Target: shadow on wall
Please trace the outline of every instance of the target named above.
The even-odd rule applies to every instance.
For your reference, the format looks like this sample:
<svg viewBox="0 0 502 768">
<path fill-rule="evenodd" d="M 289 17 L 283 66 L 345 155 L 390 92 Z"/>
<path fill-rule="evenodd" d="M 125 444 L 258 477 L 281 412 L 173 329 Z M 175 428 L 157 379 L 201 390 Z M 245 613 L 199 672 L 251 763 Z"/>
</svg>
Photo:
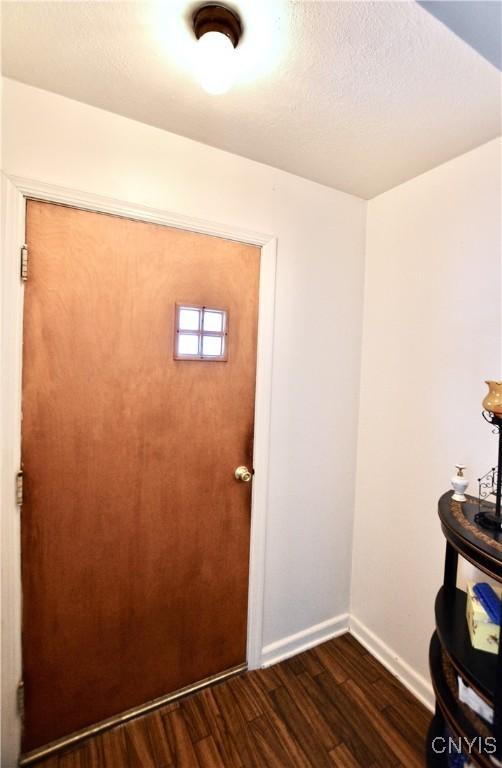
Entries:
<svg viewBox="0 0 502 768">
<path fill-rule="evenodd" d="M 502 71 L 502 37 L 500 33 L 502 26 L 502 2 L 496 0 L 417 0 L 420 5 L 439 20 L 498 69 Z"/>
</svg>

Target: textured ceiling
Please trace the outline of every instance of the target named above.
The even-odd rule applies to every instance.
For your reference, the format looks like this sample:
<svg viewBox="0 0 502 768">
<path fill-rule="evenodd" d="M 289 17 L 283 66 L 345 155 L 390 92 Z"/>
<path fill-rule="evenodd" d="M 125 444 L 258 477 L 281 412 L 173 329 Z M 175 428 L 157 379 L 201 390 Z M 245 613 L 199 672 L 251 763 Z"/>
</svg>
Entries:
<svg viewBox="0 0 502 768">
<path fill-rule="evenodd" d="M 495 67 L 416 2 L 287 2 L 283 0 L 238 0 L 232 4 L 241 14 L 246 30 L 236 53 L 241 75 L 233 89 L 224 96 L 210 96 L 201 90 L 191 70 L 195 44 L 188 22 L 195 3 L 179 0 L 159 2 L 53 2 L 3 2 L 3 75 L 172 131 L 366 198 L 374 196 L 500 134 L 500 74 Z"/>
</svg>

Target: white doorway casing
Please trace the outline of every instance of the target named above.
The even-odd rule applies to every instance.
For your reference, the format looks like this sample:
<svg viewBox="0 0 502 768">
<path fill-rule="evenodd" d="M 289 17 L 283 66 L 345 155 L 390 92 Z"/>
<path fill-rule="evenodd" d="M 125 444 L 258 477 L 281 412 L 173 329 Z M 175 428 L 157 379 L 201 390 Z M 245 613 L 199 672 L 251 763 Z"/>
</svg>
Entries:
<svg viewBox="0 0 502 768">
<path fill-rule="evenodd" d="M 22 678 L 21 633 L 20 515 L 15 502 L 15 478 L 20 466 L 22 347 L 23 329 L 23 283 L 20 278 L 20 251 L 24 243 L 26 198 L 31 198 L 115 215 L 225 238 L 261 247 L 255 414 L 254 443 L 254 475 L 252 497 L 247 648 L 248 668 L 256 668 L 262 663 L 266 516 L 267 512 L 273 344 L 277 239 L 273 236 L 244 230 L 111 199 L 26 179 L 11 177 L 2 174 L 2 227 L 3 236 L 1 328 L 2 402 L 1 418 L 3 438 L 1 489 L 2 511 L 2 749 L 3 759 L 9 761 L 4 768 L 14 768 L 19 750 L 21 724 L 17 709 L 17 685 Z"/>
</svg>

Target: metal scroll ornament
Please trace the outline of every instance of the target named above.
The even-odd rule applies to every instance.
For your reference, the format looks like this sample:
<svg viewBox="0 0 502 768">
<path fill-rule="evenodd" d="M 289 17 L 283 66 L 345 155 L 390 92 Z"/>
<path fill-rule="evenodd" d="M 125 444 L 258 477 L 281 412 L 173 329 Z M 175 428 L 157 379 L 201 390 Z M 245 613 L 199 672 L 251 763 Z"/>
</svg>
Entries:
<svg viewBox="0 0 502 768">
<path fill-rule="evenodd" d="M 502 485 L 502 382 L 496 381 L 486 381 L 489 391 L 483 401 L 483 417 L 494 427 L 493 433 L 498 435 L 498 463 L 478 479 L 479 505 L 479 511 L 475 517 L 475 521 L 482 527 L 493 530 L 502 530 L 501 507 Z M 493 506 L 493 496 L 495 501 Z"/>
</svg>

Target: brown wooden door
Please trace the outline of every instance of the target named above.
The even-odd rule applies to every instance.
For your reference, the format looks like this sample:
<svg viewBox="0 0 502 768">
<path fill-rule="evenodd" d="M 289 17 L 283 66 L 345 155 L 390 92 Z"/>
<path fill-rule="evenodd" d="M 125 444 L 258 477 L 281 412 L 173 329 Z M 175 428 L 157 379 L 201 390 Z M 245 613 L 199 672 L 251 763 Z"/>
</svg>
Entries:
<svg viewBox="0 0 502 768">
<path fill-rule="evenodd" d="M 252 465 L 259 267 L 260 249 L 226 240 L 31 200 L 27 207 L 27 239 L 30 261 L 24 315 L 22 456 L 26 490 L 22 510 L 23 672 L 25 687 L 24 752 L 246 661 L 246 638 L 251 484 L 238 483 L 232 474 L 239 464 Z M 172 359 L 176 301 L 228 309 L 228 360 L 224 362 Z"/>
</svg>

